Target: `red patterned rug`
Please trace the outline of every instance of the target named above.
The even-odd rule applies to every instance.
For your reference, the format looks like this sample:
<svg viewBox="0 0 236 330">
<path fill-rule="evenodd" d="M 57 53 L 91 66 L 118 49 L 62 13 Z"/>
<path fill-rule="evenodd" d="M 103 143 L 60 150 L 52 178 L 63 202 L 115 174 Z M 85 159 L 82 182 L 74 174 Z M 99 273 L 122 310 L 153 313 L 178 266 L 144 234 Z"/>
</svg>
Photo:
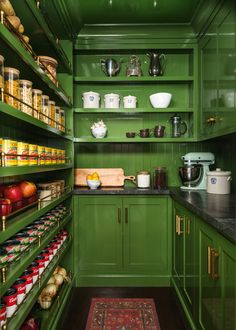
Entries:
<svg viewBox="0 0 236 330">
<path fill-rule="evenodd" d="M 146 299 L 138 298 L 140 299 L 126 298 L 123 299 L 119 298 L 93 298 L 91 304 L 88 318 L 86 328 L 86 330 L 160 330 L 160 327 L 153 299 Z"/>
</svg>

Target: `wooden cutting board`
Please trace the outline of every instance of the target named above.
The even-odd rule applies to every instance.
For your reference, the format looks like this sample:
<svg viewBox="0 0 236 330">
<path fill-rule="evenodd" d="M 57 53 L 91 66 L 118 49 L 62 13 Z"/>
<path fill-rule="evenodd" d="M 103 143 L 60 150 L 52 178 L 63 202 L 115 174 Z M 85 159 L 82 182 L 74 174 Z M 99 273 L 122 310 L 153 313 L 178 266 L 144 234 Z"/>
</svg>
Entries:
<svg viewBox="0 0 236 330">
<path fill-rule="evenodd" d="M 76 168 L 75 171 L 75 185 L 80 186 L 87 186 L 86 178 L 88 174 L 92 174 L 93 172 L 97 172 L 99 175 L 101 182 L 101 186 L 105 187 L 119 187 L 124 186 L 124 182 L 125 180 L 129 180 L 133 181 L 135 180 L 135 176 L 125 176 L 124 171 L 122 168 Z"/>
</svg>

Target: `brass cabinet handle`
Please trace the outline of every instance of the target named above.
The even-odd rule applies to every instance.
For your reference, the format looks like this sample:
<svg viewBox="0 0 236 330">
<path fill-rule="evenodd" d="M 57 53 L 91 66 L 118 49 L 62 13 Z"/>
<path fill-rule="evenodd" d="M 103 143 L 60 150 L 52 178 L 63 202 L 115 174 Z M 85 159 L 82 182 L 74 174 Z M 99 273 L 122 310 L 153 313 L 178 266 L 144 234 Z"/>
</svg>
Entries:
<svg viewBox="0 0 236 330">
<path fill-rule="evenodd" d="M 208 255 L 207 261 L 208 259 L 207 264 L 207 272 L 210 277 L 211 277 L 211 252 L 212 248 L 209 246 L 208 245 L 207 252 L 207 257 Z"/>
<path fill-rule="evenodd" d="M 128 224 L 128 208 L 125 208 L 125 224 Z"/>
<path fill-rule="evenodd" d="M 216 123 L 216 117 L 209 117 L 210 118 L 207 118 L 206 122 L 208 123 L 206 124 L 211 124 L 212 125 Z"/>
<path fill-rule="evenodd" d="M 121 224 L 121 208 L 118 208 L 118 224 Z"/>
<path fill-rule="evenodd" d="M 181 236 L 179 235 L 183 234 L 183 231 L 181 231 L 181 221 L 184 221 L 184 218 L 186 217 L 182 216 L 176 215 L 176 231 L 177 235 Z"/>
<path fill-rule="evenodd" d="M 212 249 L 211 252 L 211 277 L 214 281 L 215 280 L 219 278 L 218 269 L 218 262 L 217 263 L 217 267 L 215 267 L 216 265 L 216 260 L 218 261 L 219 259 L 219 254 L 216 250 Z M 217 271 L 214 269 L 217 268 Z"/>
</svg>

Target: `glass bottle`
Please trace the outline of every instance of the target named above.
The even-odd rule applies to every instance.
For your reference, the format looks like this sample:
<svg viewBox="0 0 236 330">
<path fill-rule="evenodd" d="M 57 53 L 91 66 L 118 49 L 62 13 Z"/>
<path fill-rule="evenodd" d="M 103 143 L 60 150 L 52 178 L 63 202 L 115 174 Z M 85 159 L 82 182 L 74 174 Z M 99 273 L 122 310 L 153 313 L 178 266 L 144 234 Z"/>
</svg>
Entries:
<svg viewBox="0 0 236 330">
<path fill-rule="evenodd" d="M 20 71 L 14 68 L 6 67 L 4 69 L 4 93 L 5 91 L 4 98 L 5 102 L 11 106 L 17 109 L 19 109 L 19 100 L 18 102 L 19 96 L 19 79 Z M 11 95 L 7 95 L 6 93 L 10 94 Z"/>
<path fill-rule="evenodd" d="M 155 167 L 154 180 L 154 188 L 159 190 L 163 190 L 167 188 L 167 181 L 166 168 L 164 167 L 157 167 L 156 169 Z"/>
</svg>

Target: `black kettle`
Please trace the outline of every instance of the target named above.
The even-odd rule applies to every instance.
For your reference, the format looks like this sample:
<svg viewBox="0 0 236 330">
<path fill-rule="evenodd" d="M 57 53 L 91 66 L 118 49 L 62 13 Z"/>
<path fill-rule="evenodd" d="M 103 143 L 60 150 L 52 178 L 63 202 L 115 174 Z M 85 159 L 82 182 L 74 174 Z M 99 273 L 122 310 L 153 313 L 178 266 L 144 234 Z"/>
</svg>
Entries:
<svg viewBox="0 0 236 330">
<path fill-rule="evenodd" d="M 154 53 L 147 53 L 147 56 L 150 58 L 149 73 L 150 76 L 162 76 L 164 72 L 166 64 L 166 56 L 163 54 L 161 54 L 153 52 Z"/>
</svg>

